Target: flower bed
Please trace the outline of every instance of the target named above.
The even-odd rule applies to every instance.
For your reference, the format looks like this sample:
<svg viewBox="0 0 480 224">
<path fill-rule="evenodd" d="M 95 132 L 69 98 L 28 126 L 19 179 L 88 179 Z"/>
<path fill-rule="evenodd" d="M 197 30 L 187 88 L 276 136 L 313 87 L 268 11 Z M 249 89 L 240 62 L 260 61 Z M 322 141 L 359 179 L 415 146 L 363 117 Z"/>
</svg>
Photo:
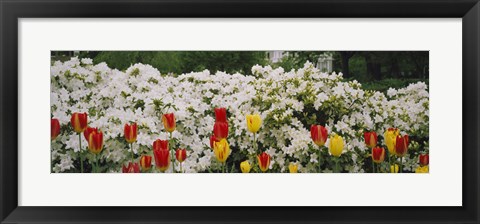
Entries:
<svg viewBox="0 0 480 224">
<path fill-rule="evenodd" d="M 298 70 L 286 71 L 269 67 L 253 66 L 252 75 L 217 73 L 212 75 L 208 70 L 179 75 L 161 74 L 150 65 L 136 64 L 124 71 L 112 70 L 104 63 L 93 65 L 91 60 L 73 58 L 65 62 L 55 62 L 51 67 L 51 115 L 59 120 L 61 131 L 58 137 L 52 141 L 52 168 L 54 172 L 80 172 L 79 135 L 72 129 L 71 117 L 74 112 L 86 112 L 88 116 L 88 126 L 96 127 L 103 132 L 103 149 L 96 159 L 95 153 L 83 153 L 87 170 L 95 169 L 100 172 L 122 172 L 122 166 L 132 160 L 131 145 L 125 140 L 124 125 L 135 121 L 138 126 L 138 134 L 133 147 L 133 161 L 138 162 L 142 154 L 153 157 L 152 144 L 156 139 L 167 140 L 171 138 L 162 121 L 162 114 L 173 113 L 176 120 L 176 129 L 172 132 L 171 147 L 186 149 L 187 155 L 182 164 L 182 172 L 217 172 L 222 169 L 226 172 L 241 172 L 240 163 L 248 159 L 252 165 L 251 172 L 260 172 L 260 166 L 252 166 L 261 160 L 254 159 L 263 151 L 271 157 L 267 172 L 288 172 L 292 162 L 300 172 L 372 172 L 371 149 L 365 144 L 364 133 L 368 131 L 379 133 L 377 145 L 388 148 L 382 138 L 388 128 L 394 127 L 400 130 L 400 135 L 409 135 L 408 151 L 403 159 L 403 171 L 412 172 L 419 168 L 419 154 L 428 153 L 429 115 L 429 95 L 426 84 L 420 82 L 401 89 L 389 89 L 387 94 L 373 91 L 364 91 L 357 81 L 343 82 L 341 74 L 321 73 L 308 62 Z M 214 108 L 227 108 L 229 154 L 225 164 L 219 163 L 209 141 L 216 122 Z M 312 141 L 311 128 L 312 124 L 320 124 L 327 128 L 329 137 L 321 148 Z M 250 114 L 260 114 L 261 126 L 255 136 L 247 128 L 246 117 Z M 336 135 L 341 136 L 344 144 L 340 157 L 331 156 L 330 140 Z M 81 137 L 83 152 L 88 144 L 86 138 Z M 380 163 L 380 170 L 389 170 L 388 163 Z M 165 171 L 172 172 L 172 165 Z"/>
</svg>

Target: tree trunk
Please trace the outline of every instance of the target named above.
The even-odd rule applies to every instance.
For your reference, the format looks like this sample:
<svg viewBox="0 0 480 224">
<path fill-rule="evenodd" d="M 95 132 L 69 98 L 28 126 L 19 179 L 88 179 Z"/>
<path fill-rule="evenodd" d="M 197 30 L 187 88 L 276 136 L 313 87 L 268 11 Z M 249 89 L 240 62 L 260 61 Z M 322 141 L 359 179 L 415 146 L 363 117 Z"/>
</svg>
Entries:
<svg viewBox="0 0 480 224">
<path fill-rule="evenodd" d="M 350 77 L 349 70 L 349 59 L 353 56 L 355 52 L 351 51 L 342 51 L 340 52 L 342 64 L 342 69 L 343 77 L 346 78 Z"/>
</svg>

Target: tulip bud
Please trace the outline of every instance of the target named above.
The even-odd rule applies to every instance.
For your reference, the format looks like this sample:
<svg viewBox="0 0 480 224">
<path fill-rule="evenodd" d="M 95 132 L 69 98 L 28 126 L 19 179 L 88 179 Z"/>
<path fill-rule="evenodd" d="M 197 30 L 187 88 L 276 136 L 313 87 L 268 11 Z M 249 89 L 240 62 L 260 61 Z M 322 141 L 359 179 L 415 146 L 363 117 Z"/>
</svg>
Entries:
<svg viewBox="0 0 480 224">
<path fill-rule="evenodd" d="M 250 163 L 249 164 L 248 160 L 246 160 L 242 162 L 241 161 L 240 166 L 242 173 L 249 173 L 251 168 Z"/>
<path fill-rule="evenodd" d="M 210 145 L 212 149 L 214 149 L 214 145 L 216 141 L 217 142 L 220 140 L 216 138 L 214 134 L 212 134 L 210 138 Z"/>
<path fill-rule="evenodd" d="M 55 140 L 60 133 L 60 128 L 61 130 L 59 120 L 55 118 L 52 118 L 51 121 L 51 141 Z"/>
<path fill-rule="evenodd" d="M 128 164 L 128 166 L 122 165 L 122 173 L 139 173 L 140 171 L 140 169 L 138 163 L 133 163 L 133 165 L 130 161 Z"/>
<path fill-rule="evenodd" d="M 265 172 L 269 169 L 270 163 L 270 155 L 268 155 L 268 154 L 264 152 L 257 156 L 257 158 L 260 170 L 263 172 Z"/>
<path fill-rule="evenodd" d="M 423 154 L 419 156 L 419 160 L 420 166 L 428 166 L 429 164 L 429 155 L 427 154 Z"/>
<path fill-rule="evenodd" d="M 226 110 L 225 108 L 215 108 L 214 110 L 215 112 L 216 122 L 222 122 L 227 123 Z"/>
<path fill-rule="evenodd" d="M 177 149 L 175 153 L 176 158 L 180 163 L 184 161 L 185 160 L 187 155 L 186 150 L 187 149 Z"/>
<path fill-rule="evenodd" d="M 390 169 L 391 173 L 398 173 L 399 171 L 399 166 L 396 164 L 392 165 L 391 164 Z"/>
<path fill-rule="evenodd" d="M 386 132 L 384 134 L 384 140 L 388 150 L 390 154 L 395 155 L 396 138 L 399 134 L 399 130 L 395 128 L 388 128 Z"/>
<path fill-rule="evenodd" d="M 377 133 L 373 131 L 371 132 L 365 132 L 364 134 L 365 144 L 370 148 L 374 148 L 377 144 Z"/>
<path fill-rule="evenodd" d="M 326 128 L 320 125 L 311 125 L 311 137 L 314 143 L 319 146 L 324 146 L 328 136 L 328 132 Z"/>
<path fill-rule="evenodd" d="M 73 128 L 76 133 L 80 133 L 84 131 L 85 130 L 87 126 L 87 122 L 88 118 L 87 113 L 73 113 L 71 119 L 71 124 Z"/>
<path fill-rule="evenodd" d="M 135 123 L 131 124 L 125 124 L 124 129 L 124 136 L 126 140 L 128 143 L 132 143 L 136 141 L 137 137 L 137 124 Z"/>
<path fill-rule="evenodd" d="M 344 147 L 344 142 L 342 137 L 336 134 L 334 136 L 330 138 L 330 148 L 329 148 L 331 156 L 340 157 L 343 151 Z"/>
<path fill-rule="evenodd" d="M 216 142 L 215 143 L 214 148 L 214 152 L 216 157 L 219 162 L 224 163 L 227 159 L 230 154 L 230 148 L 228 143 L 226 139 L 221 139 L 220 141 Z"/>
<path fill-rule="evenodd" d="M 415 173 L 429 173 L 429 167 L 428 165 L 426 166 L 419 166 L 419 167 L 415 169 Z"/>
<path fill-rule="evenodd" d="M 149 171 L 151 168 L 152 162 L 151 164 L 152 158 L 153 157 L 146 155 L 142 155 L 142 157 L 140 159 L 140 166 L 143 172 L 144 171 Z"/>
<path fill-rule="evenodd" d="M 167 140 L 162 140 L 158 139 L 154 141 L 153 146 L 153 151 L 158 150 L 169 150 L 168 148 L 168 144 L 169 144 Z"/>
<path fill-rule="evenodd" d="M 170 162 L 170 154 L 168 149 L 161 149 L 157 150 L 153 150 L 155 160 L 155 164 L 157 169 L 163 172 L 168 169 Z"/>
<path fill-rule="evenodd" d="M 164 125 L 164 127 L 166 131 L 171 133 L 172 132 L 176 129 L 176 125 L 175 116 L 173 113 L 168 113 L 170 114 L 164 114 L 162 117 L 162 121 Z"/>
<path fill-rule="evenodd" d="M 384 161 L 385 155 L 385 149 L 380 147 L 375 147 L 373 148 L 372 149 L 372 160 L 376 163 L 380 163 Z"/>
<path fill-rule="evenodd" d="M 103 147 L 103 133 L 100 131 L 93 131 L 91 134 L 90 132 L 88 144 L 89 151 L 95 154 L 99 154 L 102 151 Z"/>
<path fill-rule="evenodd" d="M 250 132 L 255 133 L 260 129 L 262 122 L 261 118 L 259 114 L 256 114 L 252 115 L 250 114 L 246 116 L 247 128 Z"/>
<path fill-rule="evenodd" d="M 85 129 L 83 133 L 85 138 L 88 143 L 90 135 L 93 132 L 98 132 L 98 128 L 90 127 L 88 125 L 86 129 Z"/>
<path fill-rule="evenodd" d="M 406 155 L 408 149 L 409 139 L 408 135 L 404 135 L 403 137 L 399 135 L 399 136 L 396 137 L 395 150 L 395 154 L 400 157 L 402 157 Z"/>
<path fill-rule="evenodd" d="M 295 163 L 293 163 L 291 162 L 288 167 L 289 168 L 289 172 L 292 173 L 297 173 L 298 171 L 298 165 Z"/>
</svg>

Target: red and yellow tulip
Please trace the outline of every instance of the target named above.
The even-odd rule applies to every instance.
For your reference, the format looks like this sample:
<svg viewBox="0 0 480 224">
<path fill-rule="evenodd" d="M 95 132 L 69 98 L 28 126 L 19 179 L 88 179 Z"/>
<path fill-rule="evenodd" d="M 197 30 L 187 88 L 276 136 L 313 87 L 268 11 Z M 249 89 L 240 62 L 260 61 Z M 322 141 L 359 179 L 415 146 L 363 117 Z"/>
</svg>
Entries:
<svg viewBox="0 0 480 224">
<path fill-rule="evenodd" d="M 140 168 L 138 163 L 134 163 L 130 162 L 129 161 L 128 166 L 122 165 L 122 173 L 138 173 L 140 172 Z"/>
<path fill-rule="evenodd" d="M 162 117 L 162 121 L 164 125 L 165 130 L 168 132 L 172 133 L 176 128 L 176 124 L 175 115 L 172 113 L 167 113 L 169 114 L 164 114 Z"/>
<path fill-rule="evenodd" d="M 154 141 L 153 146 L 153 151 L 158 150 L 167 150 L 167 152 L 169 148 L 168 147 L 169 142 L 166 140 L 162 140 L 158 139 Z"/>
<path fill-rule="evenodd" d="M 91 127 L 87 126 L 87 127 L 84 131 L 83 133 L 86 141 L 88 142 L 89 140 L 90 134 L 93 132 L 98 132 L 98 128 Z"/>
<path fill-rule="evenodd" d="M 220 141 L 216 142 L 215 141 L 214 149 L 214 153 L 218 161 L 224 164 L 230 154 L 230 148 L 228 143 L 226 139 L 221 139 Z"/>
<path fill-rule="evenodd" d="M 144 171 L 149 171 L 151 168 L 152 162 L 151 164 L 152 160 L 152 157 L 147 155 L 142 155 L 140 159 L 140 166 L 142 170 L 142 171 L 146 172 Z"/>
<path fill-rule="evenodd" d="M 326 128 L 320 125 L 311 125 L 310 132 L 311 130 L 311 137 L 314 143 L 318 146 L 324 146 L 326 141 L 327 141 L 328 136 L 328 132 Z"/>
<path fill-rule="evenodd" d="M 177 149 L 175 153 L 175 156 L 178 162 L 179 161 L 181 163 L 186 159 L 187 155 L 186 149 Z"/>
<path fill-rule="evenodd" d="M 247 115 L 246 116 L 247 128 L 250 132 L 255 133 L 257 133 L 259 130 L 261 126 L 262 122 L 261 118 L 259 114 L 249 114 Z"/>
<path fill-rule="evenodd" d="M 155 161 L 155 165 L 157 169 L 163 172 L 167 170 L 170 164 L 170 153 L 168 149 L 163 149 L 159 148 L 161 149 L 155 149 L 153 150 Z"/>
<path fill-rule="evenodd" d="M 395 148 L 395 155 L 399 156 L 400 157 L 404 157 L 406 154 L 408 150 L 409 139 L 408 135 L 405 135 L 403 136 L 400 135 L 396 137 Z"/>
<path fill-rule="evenodd" d="M 51 141 L 55 140 L 58 136 L 60 133 L 60 128 L 61 130 L 60 124 L 58 119 L 54 118 L 52 118 L 51 121 Z"/>
<path fill-rule="evenodd" d="M 385 149 L 381 147 L 376 147 L 372 148 L 372 158 L 373 162 L 378 163 L 380 163 L 384 161 L 385 157 Z"/>
<path fill-rule="evenodd" d="M 88 144 L 88 148 L 91 153 L 98 154 L 102 151 L 103 147 L 103 134 L 101 131 L 97 131 L 95 130 L 90 133 L 89 138 Z"/>
<path fill-rule="evenodd" d="M 269 168 L 270 164 L 270 155 L 265 152 L 262 152 L 261 154 L 257 156 L 257 162 L 258 160 L 259 167 L 262 172 L 266 172 Z"/>
<path fill-rule="evenodd" d="M 80 133 L 84 131 L 86 129 L 87 125 L 88 118 L 87 113 L 78 113 L 76 112 L 72 114 L 71 119 L 71 124 L 73 128 L 76 133 Z"/>
<path fill-rule="evenodd" d="M 370 148 L 374 148 L 377 144 L 377 139 L 378 137 L 376 132 L 372 131 L 373 132 L 365 132 L 364 135 L 365 144 Z"/>
<path fill-rule="evenodd" d="M 131 124 L 125 124 L 124 127 L 124 136 L 127 142 L 131 144 L 132 143 L 136 141 L 137 137 L 137 124 L 135 123 Z"/>
</svg>

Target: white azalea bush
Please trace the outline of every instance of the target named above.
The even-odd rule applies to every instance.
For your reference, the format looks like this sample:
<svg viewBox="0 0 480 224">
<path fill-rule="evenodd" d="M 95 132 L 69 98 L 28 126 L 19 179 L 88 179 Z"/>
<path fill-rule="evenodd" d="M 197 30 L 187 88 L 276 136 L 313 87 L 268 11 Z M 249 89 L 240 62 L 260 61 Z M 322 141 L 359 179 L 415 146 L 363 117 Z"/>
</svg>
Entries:
<svg viewBox="0 0 480 224">
<path fill-rule="evenodd" d="M 51 67 L 51 116 L 59 119 L 62 132 L 52 144 L 52 164 L 54 172 L 79 172 L 79 138 L 69 125 L 72 112 L 88 112 L 88 126 L 99 128 L 104 134 L 104 148 L 100 156 L 101 172 L 121 172 L 123 164 L 128 163 L 131 158 L 129 146 L 124 138 L 123 128 L 125 123 L 134 122 L 138 123 L 138 135 L 134 150 L 136 161 L 142 155 L 152 155 L 152 143 L 157 139 L 168 140 L 169 136 L 163 126 L 161 116 L 166 113 L 175 113 L 177 127 L 173 134 L 173 144 L 175 148 L 186 148 L 188 155 L 182 166 L 185 172 L 215 172 L 219 165 L 210 146 L 210 138 L 215 120 L 214 108 L 223 107 L 227 109 L 229 128 L 228 141 L 232 151 L 227 161 L 228 172 L 239 172 L 241 161 L 248 160 L 253 164 L 256 153 L 252 134 L 246 129 L 246 114 L 259 113 L 262 119 L 261 129 L 257 134 L 258 149 L 267 152 L 271 157 L 270 172 L 287 172 L 290 161 L 297 163 L 299 172 L 320 172 L 332 172 L 333 161 L 326 147 L 319 153 L 319 148 L 311 141 L 310 124 L 323 124 L 330 134 L 336 133 L 344 138 L 345 146 L 339 162 L 342 172 L 367 172 L 371 167 L 371 150 L 365 145 L 363 134 L 366 130 L 379 132 L 379 145 L 383 145 L 381 137 L 387 128 L 396 127 L 410 136 L 410 143 L 404 170 L 412 171 L 417 167 L 419 153 L 428 151 L 429 115 L 429 94 L 425 83 L 420 82 L 401 89 L 391 89 L 385 94 L 374 91 L 365 91 L 357 81 L 343 81 L 342 74 L 320 72 L 309 62 L 297 70 L 285 71 L 281 68 L 273 69 L 269 66 L 253 66 L 251 75 L 218 73 L 212 74 L 207 70 L 178 75 L 161 73 L 150 65 L 136 64 L 124 71 L 109 68 L 104 62 L 93 66 L 91 59 L 73 58 L 65 62 L 55 62 Z M 82 137 L 83 151 L 88 142 Z M 87 161 L 92 161 L 91 155 L 87 154 Z M 329 139 L 325 145 L 329 147 Z"/>
</svg>

